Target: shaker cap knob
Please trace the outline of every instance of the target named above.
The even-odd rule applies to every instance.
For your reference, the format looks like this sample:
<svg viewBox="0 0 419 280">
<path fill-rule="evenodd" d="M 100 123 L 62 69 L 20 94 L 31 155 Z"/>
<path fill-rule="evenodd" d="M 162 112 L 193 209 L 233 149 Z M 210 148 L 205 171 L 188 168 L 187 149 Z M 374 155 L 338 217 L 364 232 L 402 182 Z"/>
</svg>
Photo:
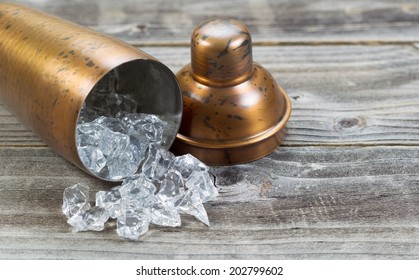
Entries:
<svg viewBox="0 0 419 280">
<path fill-rule="evenodd" d="M 223 86 L 237 84 L 249 78 L 252 73 L 253 65 L 251 36 L 246 26 L 238 20 L 232 19 L 213 19 L 200 24 L 193 30 L 191 41 L 191 67 L 196 79 L 200 81 L 204 84 L 220 84 Z"/>
</svg>

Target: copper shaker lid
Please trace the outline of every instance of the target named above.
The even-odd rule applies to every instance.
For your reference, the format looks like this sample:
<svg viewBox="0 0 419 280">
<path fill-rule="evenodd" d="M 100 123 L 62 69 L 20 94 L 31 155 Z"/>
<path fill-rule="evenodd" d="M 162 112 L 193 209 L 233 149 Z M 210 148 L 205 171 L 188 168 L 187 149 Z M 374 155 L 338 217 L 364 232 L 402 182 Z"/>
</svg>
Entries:
<svg viewBox="0 0 419 280">
<path fill-rule="evenodd" d="M 291 104 L 288 96 L 267 70 L 253 61 L 251 36 L 246 26 L 239 21 L 232 19 L 213 19 L 199 24 L 192 33 L 191 46 L 191 63 L 182 68 L 176 75 L 182 90 L 183 98 L 183 114 L 181 126 L 172 149 L 177 153 L 191 153 L 206 163 L 212 165 L 224 165 L 248 162 L 262 157 L 273 151 L 280 143 L 285 133 L 285 125 L 291 114 Z"/>
</svg>

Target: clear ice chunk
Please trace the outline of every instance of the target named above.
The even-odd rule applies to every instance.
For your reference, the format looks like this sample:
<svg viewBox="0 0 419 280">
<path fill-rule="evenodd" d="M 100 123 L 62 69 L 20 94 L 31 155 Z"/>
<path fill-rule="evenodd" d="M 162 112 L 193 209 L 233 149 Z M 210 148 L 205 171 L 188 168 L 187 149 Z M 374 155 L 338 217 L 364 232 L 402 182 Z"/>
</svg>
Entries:
<svg viewBox="0 0 419 280">
<path fill-rule="evenodd" d="M 84 212 L 90 209 L 89 196 L 89 187 L 83 183 L 78 183 L 74 185 L 66 188 L 65 189 L 63 195 L 63 199 L 62 212 L 69 218 L 76 215 L 80 212 Z"/>
<path fill-rule="evenodd" d="M 114 132 L 118 132 L 124 134 L 128 133 L 127 132 L 126 128 L 120 119 L 112 117 L 107 117 L 101 116 L 94 120 L 94 122 L 103 126 Z"/>
<path fill-rule="evenodd" d="M 91 146 L 87 146 L 85 147 L 79 147 L 78 149 L 78 153 L 81 161 L 84 165 L 86 168 L 95 173 L 99 173 L 106 165 L 107 163 L 106 159 L 101 151 L 97 148 Z"/>
<path fill-rule="evenodd" d="M 148 231 L 149 227 L 150 219 L 150 208 L 144 207 L 139 207 L 134 203 L 126 203 L 122 214 L 117 219 L 117 234 L 125 238 L 132 239 L 137 239 Z"/>
<path fill-rule="evenodd" d="M 141 172 L 149 178 L 158 179 L 162 177 L 170 168 L 175 157 L 173 154 L 162 147 L 153 143 L 152 142 L 149 146 L 148 152 L 145 160 L 141 168 Z"/>
<path fill-rule="evenodd" d="M 75 215 L 69 218 L 67 221 L 73 227 L 76 232 L 81 231 L 102 231 L 106 222 L 109 218 L 109 214 L 108 214 L 107 210 L 101 207 L 95 206 L 83 212 L 79 212 Z"/>
<path fill-rule="evenodd" d="M 114 188 L 108 191 L 100 191 L 96 193 L 96 206 L 98 206 L 103 208 L 107 210 L 110 217 L 114 219 L 121 215 L 122 211 L 122 207 L 121 202 L 122 204 L 122 198 L 120 193 L 118 189 Z"/>
<path fill-rule="evenodd" d="M 108 160 L 108 164 L 109 178 L 115 180 L 119 180 L 132 175 L 137 171 L 141 163 L 141 159 L 138 155 L 138 151 L 136 146 L 130 144 L 127 150 L 123 151 L 117 156 Z"/>
<path fill-rule="evenodd" d="M 181 225 L 181 218 L 179 213 L 175 207 L 174 206 L 173 202 L 169 201 L 164 202 L 162 201 L 156 201 L 156 203 L 151 206 L 151 217 L 150 215 L 151 223 L 153 224 L 162 226 L 177 227 Z"/>
<path fill-rule="evenodd" d="M 105 129 L 101 124 L 92 122 L 87 123 L 79 124 L 77 128 L 76 144 L 79 147 L 89 146 L 98 147 L 99 141 L 100 140 Z"/>
<path fill-rule="evenodd" d="M 156 193 L 156 188 L 152 181 L 150 181 L 147 177 L 142 174 L 136 176 L 131 178 L 127 178 L 119 188 L 120 193 L 122 198 L 127 201 L 134 201 L 143 207 L 149 207 L 155 203 L 155 198 L 154 194 Z"/>
<path fill-rule="evenodd" d="M 167 201 L 171 201 L 173 202 L 180 198 L 185 192 L 184 186 L 184 182 L 182 176 L 178 171 L 174 170 L 169 170 L 167 174 L 165 176 L 160 185 L 159 190 L 156 196 L 162 201 L 166 202 Z"/>
<path fill-rule="evenodd" d="M 205 172 L 208 171 L 208 167 L 203 163 L 199 160 L 193 156 L 189 154 L 179 156 L 174 159 L 173 164 L 173 168 L 179 171 L 185 179 L 189 177 L 192 173 L 194 171 L 201 171 Z"/>
<path fill-rule="evenodd" d="M 175 202 L 175 206 L 178 211 L 182 213 L 188 214 L 193 216 L 200 221 L 205 224 L 205 225 L 210 226 L 209 220 L 205 209 L 202 203 L 199 193 L 193 190 L 188 190 L 182 197 Z"/>
<path fill-rule="evenodd" d="M 203 203 L 214 199 L 218 196 L 218 192 L 216 188 L 209 172 L 205 171 L 193 171 L 186 181 L 185 184 L 186 188 L 195 190 L 200 196 L 201 199 Z"/>
<path fill-rule="evenodd" d="M 130 144 L 136 147 L 132 147 L 133 155 L 133 160 L 138 163 L 139 166 L 143 161 L 148 150 L 149 145 L 149 141 L 146 137 L 136 136 L 130 135 Z"/>
<path fill-rule="evenodd" d="M 108 129 L 102 133 L 102 137 L 99 139 L 98 146 L 98 147 L 106 157 L 114 157 L 118 156 L 124 152 L 128 147 L 129 143 L 129 136 L 118 132 L 114 132 Z"/>
<path fill-rule="evenodd" d="M 167 123 L 158 117 L 154 115 L 141 113 L 142 114 L 124 113 L 120 113 L 117 117 L 120 117 L 128 130 L 130 135 L 145 136 L 151 142 L 157 143 L 161 143 L 163 137 L 164 129 Z"/>
</svg>

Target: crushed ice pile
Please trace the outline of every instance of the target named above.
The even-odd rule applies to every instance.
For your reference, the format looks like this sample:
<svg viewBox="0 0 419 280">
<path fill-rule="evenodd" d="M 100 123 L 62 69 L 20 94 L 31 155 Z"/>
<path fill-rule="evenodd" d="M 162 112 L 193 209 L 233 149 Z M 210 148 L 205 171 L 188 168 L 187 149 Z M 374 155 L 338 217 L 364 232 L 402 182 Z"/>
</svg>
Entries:
<svg viewBox="0 0 419 280">
<path fill-rule="evenodd" d="M 109 218 L 117 219 L 117 232 L 120 236 L 131 239 L 136 239 L 148 231 L 149 224 L 172 227 L 177 227 L 181 225 L 181 219 L 180 214 L 191 214 L 200 221 L 209 226 L 209 221 L 203 203 L 214 199 L 218 193 L 206 166 L 190 154 L 181 156 L 172 158 L 164 167 L 165 171 L 162 176 L 156 174 L 156 161 L 147 167 L 147 170 L 155 169 L 149 173 L 141 173 L 125 179 L 121 185 L 106 191 L 100 191 L 96 193 L 96 205 L 92 207 L 89 201 L 89 188 L 84 183 L 79 183 L 65 189 L 64 194 L 63 213 L 67 216 L 69 224 L 73 226 L 75 231 L 102 231 Z"/>
<path fill-rule="evenodd" d="M 209 227 L 209 221 L 203 203 L 214 199 L 218 194 L 211 175 L 208 171 L 207 166 L 191 155 L 175 156 L 164 148 L 164 130 L 166 123 L 157 116 L 149 114 L 134 113 L 137 109 L 137 103 L 127 95 L 118 92 L 117 73 L 111 71 L 95 88 L 80 113 L 76 136 L 76 143 L 81 161 L 91 172 L 103 178 L 114 180 L 123 180 L 122 184 L 109 190 L 97 192 L 95 206 L 90 206 L 89 187 L 82 183 L 78 183 L 64 190 L 62 211 L 68 218 L 67 222 L 77 231 L 102 231 L 109 219 L 116 219 L 118 235 L 131 239 L 135 239 L 147 232 L 150 224 L 162 226 L 177 227 L 181 225 L 180 214 L 190 214 Z"/>
</svg>

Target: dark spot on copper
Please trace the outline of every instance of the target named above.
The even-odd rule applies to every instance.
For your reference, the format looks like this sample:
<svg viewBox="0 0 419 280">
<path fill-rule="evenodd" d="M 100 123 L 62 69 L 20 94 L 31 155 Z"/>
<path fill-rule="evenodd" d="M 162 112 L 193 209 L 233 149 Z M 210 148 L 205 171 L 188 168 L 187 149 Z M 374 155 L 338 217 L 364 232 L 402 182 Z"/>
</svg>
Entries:
<svg viewBox="0 0 419 280">
<path fill-rule="evenodd" d="M 208 104 L 213 96 L 212 92 L 210 95 L 203 99 L 203 101 L 204 103 Z"/>
<path fill-rule="evenodd" d="M 70 37 L 66 37 L 61 40 L 68 40 L 72 38 Z"/>
<path fill-rule="evenodd" d="M 218 64 L 217 62 L 209 62 L 208 64 L 213 67 L 216 68 Z"/>
<path fill-rule="evenodd" d="M 265 82 L 267 79 L 266 75 L 264 78 Z"/>
<path fill-rule="evenodd" d="M 244 118 L 238 115 L 233 115 L 232 117 L 237 120 L 244 120 Z"/>
<path fill-rule="evenodd" d="M 56 98 L 53 103 L 53 107 L 54 106 L 57 104 L 58 100 L 58 98 Z"/>
<path fill-rule="evenodd" d="M 183 76 L 185 76 L 188 72 L 188 70 L 184 71 L 180 74 Z"/>
<path fill-rule="evenodd" d="M 267 88 L 265 87 L 264 91 L 265 89 L 265 92 L 267 92 Z"/>
<path fill-rule="evenodd" d="M 62 56 L 64 53 L 64 51 L 61 51 L 59 54 L 59 56 Z"/>
<path fill-rule="evenodd" d="M 263 91 L 262 87 L 260 87 L 258 88 L 261 93 Z"/>
<path fill-rule="evenodd" d="M 87 61 L 91 59 L 89 57 L 85 57 L 84 60 Z"/>
<path fill-rule="evenodd" d="M 297 100 L 301 97 L 299 96 L 293 96 L 291 97 L 295 100 Z"/>
<path fill-rule="evenodd" d="M 232 50 L 236 50 L 249 44 L 249 40 L 246 40 L 244 41 L 237 47 Z"/>
<path fill-rule="evenodd" d="M 213 113 L 216 115 L 217 115 L 220 113 L 218 112 Z"/>
<path fill-rule="evenodd" d="M 224 65 L 220 65 L 217 69 L 218 70 L 220 70 L 224 68 Z"/>
<path fill-rule="evenodd" d="M 218 56 L 216 57 L 219 58 L 220 58 L 228 54 L 228 50 L 230 46 L 232 39 L 230 39 L 227 43 L 227 44 L 224 50 L 220 52 Z"/>
<path fill-rule="evenodd" d="M 99 69 L 99 66 L 96 66 L 95 69 Z"/>
<path fill-rule="evenodd" d="M 63 56 L 63 58 L 68 58 L 68 55 L 64 55 L 66 56 Z"/>
<path fill-rule="evenodd" d="M 231 127 L 229 126 L 226 128 L 229 130 L 231 130 Z"/>
<path fill-rule="evenodd" d="M 243 56 L 242 55 L 242 60 L 244 60 L 247 56 L 251 54 L 250 48 L 248 48 Z M 248 63 L 250 63 L 249 61 Z"/>
<path fill-rule="evenodd" d="M 11 27 L 11 24 L 7 24 L 5 27 L 6 31 L 7 30 Z"/>
<path fill-rule="evenodd" d="M 95 65 L 95 63 L 94 62 L 90 60 L 87 64 L 86 62 L 86 66 L 90 67 L 94 67 Z"/>
<path fill-rule="evenodd" d="M 210 35 L 204 34 L 201 39 L 201 40 L 205 41 L 209 36 Z"/>
<path fill-rule="evenodd" d="M 228 118 L 232 118 L 233 116 L 230 114 L 227 115 Z"/>
<path fill-rule="evenodd" d="M 72 55 L 76 54 L 75 53 L 75 51 L 74 50 L 70 50 L 68 53 Z"/>
<path fill-rule="evenodd" d="M 224 105 L 228 98 L 229 97 L 227 97 L 223 98 L 221 101 L 220 99 L 219 105 Z"/>
<path fill-rule="evenodd" d="M 207 127 L 211 129 L 216 131 L 216 130 L 213 125 L 211 125 L 210 121 L 210 117 L 208 116 L 206 116 L 203 121 L 203 122 L 205 125 Z"/>
<path fill-rule="evenodd" d="M 28 39 L 28 36 L 25 36 L 21 39 L 26 40 Z"/>
</svg>

